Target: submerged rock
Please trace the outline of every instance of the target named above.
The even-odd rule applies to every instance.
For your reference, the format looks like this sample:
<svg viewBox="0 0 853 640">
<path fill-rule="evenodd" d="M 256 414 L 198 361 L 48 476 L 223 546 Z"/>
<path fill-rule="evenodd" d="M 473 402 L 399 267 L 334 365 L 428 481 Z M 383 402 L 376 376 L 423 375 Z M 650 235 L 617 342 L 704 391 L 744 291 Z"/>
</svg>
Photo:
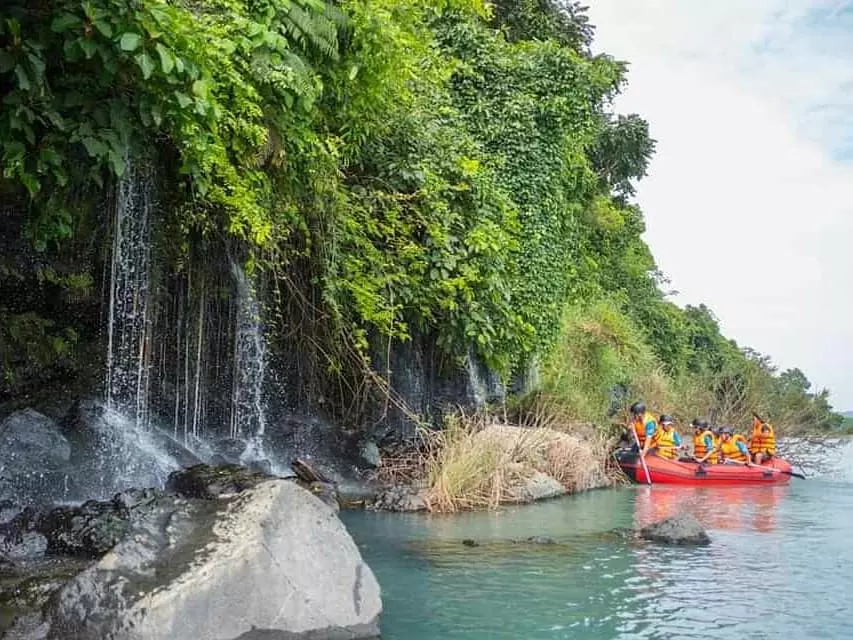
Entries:
<svg viewBox="0 0 853 640">
<path fill-rule="evenodd" d="M 694 515 L 688 512 L 684 512 L 654 523 L 639 530 L 639 537 L 646 540 L 668 544 L 679 545 L 710 545 L 710 538 Z"/>
<path fill-rule="evenodd" d="M 244 640 L 268 638 L 330 640 L 372 638 L 379 635 L 378 620 L 381 609 L 379 585 L 346 530 L 330 508 L 293 482 L 271 479 L 228 499 L 199 501 L 165 498 L 132 522 L 127 535 L 107 555 L 69 581 L 44 608 L 44 620 L 22 617 L 10 637 L 25 639 L 68 640 L 122 640 L 189 639 Z"/>
<path fill-rule="evenodd" d="M 167 489 L 189 498 L 213 499 L 223 495 L 238 493 L 255 486 L 261 482 L 270 478 L 268 474 L 258 471 L 254 471 L 235 465 L 212 466 L 204 464 L 200 464 L 171 473 L 167 481 Z"/>
</svg>

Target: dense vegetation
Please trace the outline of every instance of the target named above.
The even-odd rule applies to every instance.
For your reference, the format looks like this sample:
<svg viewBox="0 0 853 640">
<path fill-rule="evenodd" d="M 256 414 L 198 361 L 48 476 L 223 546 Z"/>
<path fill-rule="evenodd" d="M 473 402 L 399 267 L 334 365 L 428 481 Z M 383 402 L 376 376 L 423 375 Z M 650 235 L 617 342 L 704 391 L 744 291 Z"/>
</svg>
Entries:
<svg viewBox="0 0 853 640">
<path fill-rule="evenodd" d="M 96 276 L 70 259 L 104 223 L 98 212 L 104 186 L 121 175 L 134 152 L 157 147 L 168 179 L 171 222 L 182 238 L 182 251 L 202 237 L 231 234 L 252 246 L 251 265 L 274 275 L 290 301 L 278 311 L 286 322 L 299 325 L 322 356 L 324 374 L 348 380 L 337 401 L 357 387 L 373 348 L 384 340 L 428 336 L 450 357 L 463 358 L 470 349 L 507 379 L 534 363 L 540 363 L 543 393 L 583 419 L 602 421 L 629 398 L 644 395 L 652 405 L 687 418 L 709 411 L 720 420 L 744 420 L 753 408 L 790 427 L 832 428 L 842 420 L 798 370 L 777 373 L 767 359 L 724 338 L 710 310 L 704 307 L 681 309 L 666 299 L 661 276 L 643 239 L 643 214 L 631 200 L 655 148 L 646 124 L 639 116 L 614 114 L 610 103 L 627 79 L 624 63 L 591 52 L 593 30 L 577 3 L 554 0 L 337 0 L 56 0 L 50 3 L 8 0 L 0 24 L 2 201 L 25 213 L 20 230 L 31 248 L 29 260 L 0 264 L 4 292 L 36 277 L 42 297 L 91 291 Z M 6 388 L 13 389 L 33 368 L 72 367 L 81 321 L 34 306 L 28 295 L 0 300 L 0 341 Z"/>
</svg>

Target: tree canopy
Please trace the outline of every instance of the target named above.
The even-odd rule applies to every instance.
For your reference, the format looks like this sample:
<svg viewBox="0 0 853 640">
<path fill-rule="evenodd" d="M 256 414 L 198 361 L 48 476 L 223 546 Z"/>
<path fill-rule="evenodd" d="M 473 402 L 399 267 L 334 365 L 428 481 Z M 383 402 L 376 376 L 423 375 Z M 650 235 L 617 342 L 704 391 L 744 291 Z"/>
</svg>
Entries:
<svg viewBox="0 0 853 640">
<path fill-rule="evenodd" d="M 97 203 L 104 186 L 122 174 L 131 155 L 156 146 L 172 206 L 167 213 L 186 246 L 199 236 L 227 233 L 250 244 L 255 265 L 279 273 L 323 309 L 326 339 L 366 354 L 378 337 L 405 340 L 415 333 L 432 336 L 450 358 L 463 358 L 471 348 L 506 379 L 533 361 L 545 361 L 546 385 L 562 390 L 579 414 L 596 419 L 617 386 L 638 392 L 658 374 L 685 399 L 689 382 L 705 394 L 695 410 L 727 410 L 732 397 L 807 427 L 836 425 L 825 392 L 813 393 L 799 369 L 778 374 L 766 360 L 723 337 L 711 311 L 703 305 L 681 309 L 667 299 L 653 256 L 643 240 L 644 216 L 633 200 L 636 182 L 645 176 L 656 145 L 640 115 L 615 113 L 611 103 L 626 81 L 626 64 L 590 51 L 594 30 L 581 4 L 555 0 L 337 0 L 58 0 L 52 3 L 8 0 L 0 26 L 0 150 L 3 166 L 0 193 L 26 210 L 26 236 L 43 265 L 58 266 L 63 249 L 97 222 Z M 0 303 L 6 378 L 32 357 L 21 350 L 40 335 L 62 351 L 75 341 L 74 326 Z M 565 384 L 594 398 L 581 404 Z M 56 279 L 66 289 L 73 273 Z"/>
</svg>

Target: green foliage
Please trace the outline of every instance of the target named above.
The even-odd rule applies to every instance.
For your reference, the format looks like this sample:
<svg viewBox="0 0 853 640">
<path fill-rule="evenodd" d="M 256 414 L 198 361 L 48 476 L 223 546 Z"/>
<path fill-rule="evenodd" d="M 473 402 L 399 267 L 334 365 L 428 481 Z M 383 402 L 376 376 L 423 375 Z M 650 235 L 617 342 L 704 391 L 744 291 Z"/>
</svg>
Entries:
<svg viewBox="0 0 853 640">
<path fill-rule="evenodd" d="M 71 366 L 73 351 L 79 336 L 73 328 L 59 328 L 54 321 L 44 318 L 33 312 L 18 314 L 9 313 L 0 308 L 0 364 L 2 376 L 0 380 L 0 398 L 24 384 L 31 376 L 43 376 L 46 370 L 55 371 L 60 368 Z"/>
<path fill-rule="evenodd" d="M 597 422 L 605 419 L 611 405 L 611 395 L 614 389 L 630 387 L 636 379 L 652 371 L 657 364 L 657 360 L 646 342 L 642 333 L 612 300 L 600 300 L 584 307 L 567 306 L 564 312 L 560 338 L 542 367 L 543 389 L 567 407 L 578 418 Z"/>
<path fill-rule="evenodd" d="M 150 0 L 129 3 L 118 0 L 59 0 L 48 10 L 31 11 L 28 2 L 14 0 L 4 8 L 4 19 L 0 24 L 0 82 L 8 89 L 0 113 L 3 177 L 24 187 L 36 206 L 31 232 L 37 247 L 69 236 L 72 226 L 67 202 L 70 188 L 101 188 L 110 176 L 120 176 L 125 169 L 129 147 L 161 139 L 170 142 L 178 155 L 187 199 L 202 219 L 218 211 L 229 230 L 262 243 L 270 238 L 272 221 L 264 205 L 268 195 L 268 180 L 256 161 L 268 142 L 270 129 L 283 136 L 302 125 L 322 88 L 309 64 L 313 57 L 337 55 L 335 11 L 316 1 L 272 0 L 260 2 L 217 0 L 194 6 Z"/>
<path fill-rule="evenodd" d="M 585 417 L 604 419 L 614 389 L 646 394 L 683 411 L 715 411 L 734 420 L 754 408 L 810 426 L 837 424 L 824 392 L 813 393 L 795 370 L 778 375 L 768 360 L 723 338 L 712 312 L 703 306 L 681 309 L 666 298 L 664 281 L 644 240 L 643 213 L 630 201 L 655 149 L 646 122 L 638 116 L 614 114 L 610 105 L 625 81 L 626 64 L 591 52 L 593 30 L 580 3 L 562 0 L 157 0 L 56 0 L 51 3 L 7 0 L 0 25 L 0 163 L 0 194 L 14 202 L 25 198 L 26 230 L 42 260 L 19 280 L 57 286 L 70 296 L 91 289 L 92 278 L 52 264 L 59 248 L 108 225 L 100 200 L 139 149 L 155 149 L 168 208 L 166 226 L 183 235 L 174 244 L 183 250 L 204 233 L 236 236 L 252 248 L 250 263 L 280 275 L 312 318 L 322 317 L 322 344 L 329 370 L 341 371 L 340 353 L 353 345 L 362 365 L 381 340 L 429 336 L 450 359 L 464 357 L 471 347 L 505 378 L 537 359 L 544 363 L 546 387 Z M 44 315 L 3 307 L 4 375 L 61 362 L 77 338 Z"/>
</svg>

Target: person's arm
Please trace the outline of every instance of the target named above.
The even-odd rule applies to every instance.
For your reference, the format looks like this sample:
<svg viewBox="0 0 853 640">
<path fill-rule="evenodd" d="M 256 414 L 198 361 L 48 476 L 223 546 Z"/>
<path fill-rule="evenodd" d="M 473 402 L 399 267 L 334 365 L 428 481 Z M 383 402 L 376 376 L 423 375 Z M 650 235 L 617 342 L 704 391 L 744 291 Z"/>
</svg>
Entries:
<svg viewBox="0 0 853 640">
<path fill-rule="evenodd" d="M 650 421 L 645 424 L 645 430 L 646 436 L 642 452 L 642 455 L 645 456 L 649 449 L 652 443 L 653 438 L 655 433 L 655 423 Z"/>
<path fill-rule="evenodd" d="M 747 466 L 753 466 L 752 460 L 749 451 L 748 446 L 743 442 L 739 440 L 736 444 L 738 448 L 746 457 L 747 463 L 746 461 Z"/>
</svg>

